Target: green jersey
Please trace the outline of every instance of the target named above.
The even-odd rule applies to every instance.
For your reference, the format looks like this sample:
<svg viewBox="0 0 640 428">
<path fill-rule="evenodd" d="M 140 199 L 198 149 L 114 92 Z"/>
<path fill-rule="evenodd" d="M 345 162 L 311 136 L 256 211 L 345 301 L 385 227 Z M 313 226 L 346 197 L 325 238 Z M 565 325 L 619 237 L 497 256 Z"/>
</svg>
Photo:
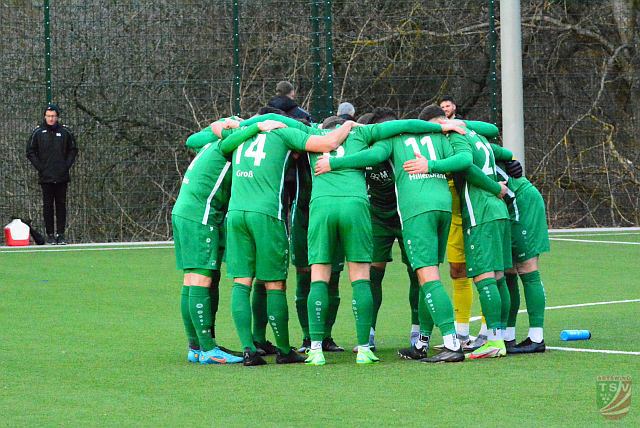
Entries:
<svg viewBox="0 0 640 428">
<path fill-rule="evenodd" d="M 331 153 L 317 154 L 309 154 L 310 166 L 313 171 L 319 157 L 326 155 L 336 159 L 355 154 L 367 148 L 376 141 L 391 137 L 404 132 L 442 132 L 440 125 L 419 120 L 397 120 L 378 124 L 354 127 L 343 144 Z M 365 176 L 361 170 L 352 168 L 347 168 L 334 171 L 318 176 L 313 176 L 312 193 L 311 200 L 322 196 L 345 197 L 356 197 L 368 200 Z"/>
<path fill-rule="evenodd" d="M 223 221 L 230 195 L 231 178 L 230 171 L 230 164 L 219 150 L 219 141 L 206 144 L 202 147 L 185 172 L 179 194 L 171 214 L 198 222 L 206 225 L 219 224 Z"/>
<path fill-rule="evenodd" d="M 291 161 L 291 151 L 304 151 L 309 135 L 299 130 L 291 128 L 285 128 L 258 134 L 239 144 L 227 143 L 227 139 L 223 140 L 220 146 L 223 153 L 233 152 L 231 163 L 233 177 L 229 210 L 259 212 L 283 220 L 284 210 L 284 203 L 283 198 L 285 173 Z"/>
<path fill-rule="evenodd" d="M 387 159 L 391 158 L 395 176 L 395 184 L 400 217 L 403 222 L 422 213 L 432 211 L 440 211 L 451 212 L 451 197 L 446 176 L 442 173 L 408 174 L 403 167 L 404 162 L 415 159 L 415 153 L 419 153 L 429 160 L 443 160 L 454 155 L 453 148 L 444 134 L 432 134 L 415 135 L 405 134 L 377 142 L 369 150 L 350 157 L 331 159 L 330 164 L 332 169 L 339 169 L 345 167 L 361 167 Z"/>
<path fill-rule="evenodd" d="M 465 229 L 495 220 L 509 218 L 508 212 L 505 203 L 488 191 L 466 180 L 460 193 L 461 197 L 462 215 L 463 225 Z M 492 145 L 488 142 L 486 138 L 473 131 L 469 131 L 466 136 L 469 142 L 472 152 L 474 165 L 478 167 L 484 175 L 494 181 L 498 181 L 495 166 L 495 157 Z"/>
<path fill-rule="evenodd" d="M 515 178 L 511 177 L 506 173 L 506 169 L 503 162 L 499 162 L 496 166 L 496 171 L 500 180 L 503 181 L 507 181 L 508 191 L 504 198 L 509 212 L 510 219 L 517 222 L 520 221 L 520 214 L 517 202 L 518 196 L 526 189 L 534 185 L 525 177 Z"/>
</svg>

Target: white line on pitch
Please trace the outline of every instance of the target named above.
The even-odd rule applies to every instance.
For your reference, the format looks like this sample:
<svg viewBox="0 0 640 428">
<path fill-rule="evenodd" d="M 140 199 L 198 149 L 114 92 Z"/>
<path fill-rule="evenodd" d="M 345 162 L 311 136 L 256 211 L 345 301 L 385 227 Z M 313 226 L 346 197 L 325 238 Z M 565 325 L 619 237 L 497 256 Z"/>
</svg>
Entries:
<svg viewBox="0 0 640 428">
<path fill-rule="evenodd" d="M 168 246 L 166 245 L 157 245 L 155 246 L 143 246 L 121 247 L 93 248 L 72 248 L 56 249 L 50 248 L 52 249 L 16 250 L 0 250 L 0 253 L 28 253 L 51 252 L 66 252 L 89 251 L 106 251 L 129 250 L 152 249 L 165 249 L 174 248 L 173 245 Z"/>
<path fill-rule="evenodd" d="M 545 348 L 552 350 L 566 351 L 573 352 L 599 353 L 610 354 L 633 355 L 640 355 L 640 352 L 630 351 L 606 350 L 592 349 L 578 348 L 562 347 L 548 346 Z"/>
<path fill-rule="evenodd" d="M 580 242 L 589 243 L 606 243 L 611 244 L 634 245 L 640 245 L 640 242 L 636 242 L 616 241 L 592 240 L 573 239 L 563 238 L 556 238 L 550 237 L 549 240 L 560 241 Z"/>
<path fill-rule="evenodd" d="M 640 231 L 640 227 L 604 227 L 602 228 L 584 228 L 562 229 L 549 229 L 549 233 L 575 233 L 596 232 L 613 232 L 636 231 Z"/>
<path fill-rule="evenodd" d="M 635 303 L 640 302 L 640 299 L 628 299 L 626 300 L 612 301 L 594 302 L 577 304 L 554 306 L 546 307 L 545 310 L 553 310 L 570 308 L 585 307 L 597 306 L 602 305 L 621 304 L 626 303 Z M 470 321 L 476 321 L 481 319 L 481 316 L 475 316 L 470 318 Z M 517 312 L 520 313 L 526 313 L 526 309 L 522 309 Z"/>
<path fill-rule="evenodd" d="M 572 237 L 577 238 L 597 236 L 621 236 L 636 235 L 640 235 L 640 232 L 619 232 L 617 233 L 589 233 L 581 234 L 583 233 L 567 234 L 552 234 L 553 238 L 565 238 Z"/>
</svg>

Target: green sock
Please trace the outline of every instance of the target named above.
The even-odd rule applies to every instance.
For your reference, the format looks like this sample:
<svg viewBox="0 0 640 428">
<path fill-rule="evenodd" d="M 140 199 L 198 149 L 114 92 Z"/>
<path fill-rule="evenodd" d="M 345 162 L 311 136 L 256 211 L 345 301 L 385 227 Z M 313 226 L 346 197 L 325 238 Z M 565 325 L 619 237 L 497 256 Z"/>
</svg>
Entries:
<svg viewBox="0 0 640 428">
<path fill-rule="evenodd" d="M 332 329 L 335 323 L 340 302 L 339 287 L 340 272 L 332 272 L 328 288 L 328 307 L 325 324 L 324 334 L 325 338 L 332 337 Z"/>
<path fill-rule="evenodd" d="M 497 285 L 500 296 L 501 304 L 501 310 L 500 327 L 502 330 L 506 330 L 507 325 L 510 313 L 511 301 L 508 287 L 506 278 L 504 275 L 501 279 L 497 280 Z"/>
<path fill-rule="evenodd" d="M 420 285 L 416 273 L 412 269 L 408 268 L 407 271 L 410 280 L 409 295 L 409 300 L 411 311 L 411 324 L 416 325 L 420 324 L 419 312 L 420 298 Z"/>
<path fill-rule="evenodd" d="M 310 339 L 313 341 L 322 341 L 325 336 L 325 326 L 329 303 L 328 290 L 328 283 L 324 281 L 313 281 L 310 286 L 310 290 L 308 300 L 309 327 Z"/>
<path fill-rule="evenodd" d="M 309 320 L 307 308 L 307 302 L 310 289 L 310 284 L 311 276 L 310 272 L 306 272 L 297 272 L 296 281 L 297 285 L 296 286 L 295 302 L 298 319 L 303 333 L 303 338 L 309 338 Z"/>
<path fill-rule="evenodd" d="M 186 335 L 188 340 L 188 344 L 191 349 L 199 349 L 199 343 L 197 334 L 191 318 L 189 307 L 189 290 L 191 287 L 183 285 L 181 289 L 181 306 L 180 304 L 181 313 Z"/>
<path fill-rule="evenodd" d="M 285 290 L 266 290 L 268 319 L 273 331 L 275 337 L 276 345 L 283 354 L 284 355 L 288 354 L 291 350 L 289 335 L 288 322 L 289 318 L 288 313 L 288 308 L 286 294 Z"/>
<path fill-rule="evenodd" d="M 378 313 L 382 303 L 382 282 L 385 274 L 385 270 L 377 268 L 372 266 L 370 269 L 370 274 L 371 292 L 373 301 L 372 322 L 371 327 L 376 328 L 377 319 Z"/>
<path fill-rule="evenodd" d="M 357 338 L 358 345 L 367 345 L 369 342 L 369 336 L 371 325 L 373 306 L 373 300 L 371 292 L 370 280 L 358 280 L 353 282 L 352 283 L 352 309 L 355 319 Z"/>
<path fill-rule="evenodd" d="M 430 314 L 426 304 L 424 291 L 420 288 L 418 288 L 418 309 L 420 330 L 420 334 L 424 336 L 431 336 L 434 327 L 434 323 L 433 319 Z"/>
<path fill-rule="evenodd" d="M 262 344 L 266 343 L 266 329 L 268 321 L 267 308 L 267 295 L 264 283 L 262 282 L 254 282 L 251 306 L 253 318 L 253 324 L 252 333 L 254 341 Z"/>
<path fill-rule="evenodd" d="M 520 297 L 518 283 L 518 275 L 516 274 L 506 273 L 505 276 L 510 297 L 510 307 L 508 319 L 507 323 L 507 327 L 515 327 L 516 325 L 517 316 L 520 305 Z"/>
<path fill-rule="evenodd" d="M 451 301 L 439 279 L 434 281 L 429 281 L 422 285 L 426 306 L 433 320 L 440 330 L 443 336 L 456 333 L 454 321 L 454 313 Z"/>
<path fill-rule="evenodd" d="M 479 299 L 481 304 L 482 312 L 485 318 L 487 327 L 489 329 L 496 330 L 500 328 L 501 318 L 501 302 L 500 295 L 495 278 L 485 278 L 475 284 L 478 292 Z"/>
<path fill-rule="evenodd" d="M 209 289 L 211 304 L 211 312 L 212 322 L 211 331 L 211 335 L 214 339 L 216 336 L 215 329 L 216 317 L 219 304 L 219 293 L 220 271 L 216 270 L 212 272 L 212 281 L 211 286 Z"/>
<path fill-rule="evenodd" d="M 200 347 L 204 352 L 209 351 L 217 346 L 214 339 L 211 336 L 211 314 L 209 290 L 207 287 L 193 286 L 189 286 L 189 309 L 192 321 L 195 327 Z"/>
<path fill-rule="evenodd" d="M 546 302 L 545 290 L 538 270 L 521 275 L 520 278 L 522 279 L 529 320 L 530 327 L 537 327 L 542 328 L 544 324 L 544 314 Z"/>
<path fill-rule="evenodd" d="M 249 348 L 252 353 L 256 351 L 253 341 L 251 329 L 251 308 L 250 299 L 251 287 L 238 283 L 233 283 L 231 301 L 232 317 L 243 348 Z"/>
</svg>

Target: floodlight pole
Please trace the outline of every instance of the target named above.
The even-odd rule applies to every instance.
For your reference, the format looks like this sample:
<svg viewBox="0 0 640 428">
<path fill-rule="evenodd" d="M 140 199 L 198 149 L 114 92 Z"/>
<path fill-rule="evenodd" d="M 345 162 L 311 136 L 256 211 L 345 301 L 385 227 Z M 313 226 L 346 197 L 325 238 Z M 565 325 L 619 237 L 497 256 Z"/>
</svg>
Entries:
<svg viewBox="0 0 640 428">
<path fill-rule="evenodd" d="M 502 112 L 503 146 L 511 150 L 524 167 L 525 162 L 524 141 L 523 85 L 522 70 L 522 52 L 521 13 L 519 0 L 500 0 L 500 25 L 502 96 Z"/>
</svg>

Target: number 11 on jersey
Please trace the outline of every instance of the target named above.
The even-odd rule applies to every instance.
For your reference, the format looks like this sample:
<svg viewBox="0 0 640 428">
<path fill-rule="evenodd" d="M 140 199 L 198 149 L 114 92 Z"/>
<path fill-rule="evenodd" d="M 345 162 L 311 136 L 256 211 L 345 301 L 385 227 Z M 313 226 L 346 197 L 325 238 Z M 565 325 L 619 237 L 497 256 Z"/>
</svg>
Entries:
<svg viewBox="0 0 640 428">
<path fill-rule="evenodd" d="M 420 139 L 420 143 L 422 146 L 426 145 L 427 147 L 429 160 L 436 160 L 437 158 L 433 142 L 430 136 L 425 136 Z M 406 146 L 411 146 L 415 154 L 416 153 L 421 153 L 415 138 L 411 137 L 404 141 Z"/>
</svg>

